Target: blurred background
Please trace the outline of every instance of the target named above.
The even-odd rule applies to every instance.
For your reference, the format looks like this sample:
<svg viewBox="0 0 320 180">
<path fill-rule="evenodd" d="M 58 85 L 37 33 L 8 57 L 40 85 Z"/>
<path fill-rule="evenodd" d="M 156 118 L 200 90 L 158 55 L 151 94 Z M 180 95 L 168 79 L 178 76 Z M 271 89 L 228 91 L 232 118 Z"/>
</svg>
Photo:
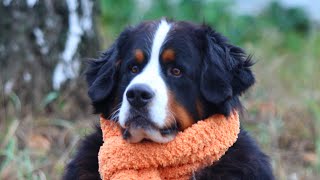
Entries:
<svg viewBox="0 0 320 180">
<path fill-rule="evenodd" d="M 253 55 L 256 63 L 253 69 L 256 75 L 257 83 L 242 97 L 246 110 L 242 123 L 272 160 L 272 165 L 277 179 L 320 179 L 320 30 L 320 1 L 316 0 L 249 1 L 245 0 L 222 1 L 214 0 L 72 0 L 0 0 L 0 148 L 0 179 L 60 179 L 65 165 L 73 155 L 80 139 L 91 132 L 94 124 L 98 123 L 98 115 L 92 115 L 84 77 L 85 61 L 91 58 L 95 58 L 109 46 L 126 25 L 134 25 L 143 20 L 150 19 L 158 19 L 164 16 L 175 19 L 192 21 L 200 23 L 205 22 L 229 38 L 232 43 L 240 46 Z"/>
</svg>

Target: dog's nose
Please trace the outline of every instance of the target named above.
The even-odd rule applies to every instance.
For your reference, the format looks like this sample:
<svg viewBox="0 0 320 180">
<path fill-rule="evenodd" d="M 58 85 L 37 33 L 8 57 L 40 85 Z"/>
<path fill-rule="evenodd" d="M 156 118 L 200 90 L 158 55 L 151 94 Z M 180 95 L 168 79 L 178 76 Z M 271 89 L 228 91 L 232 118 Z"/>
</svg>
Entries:
<svg viewBox="0 0 320 180">
<path fill-rule="evenodd" d="M 142 107 L 146 105 L 151 101 L 154 96 L 154 93 L 150 87 L 146 85 L 142 84 L 137 84 L 130 87 L 126 94 L 127 99 L 131 106 L 136 107 Z"/>
</svg>

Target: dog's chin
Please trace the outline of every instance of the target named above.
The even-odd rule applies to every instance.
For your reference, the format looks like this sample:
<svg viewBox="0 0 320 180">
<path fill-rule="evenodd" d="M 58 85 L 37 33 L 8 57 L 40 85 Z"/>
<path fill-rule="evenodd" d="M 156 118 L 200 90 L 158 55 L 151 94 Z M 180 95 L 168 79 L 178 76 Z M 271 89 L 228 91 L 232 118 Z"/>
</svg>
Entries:
<svg viewBox="0 0 320 180">
<path fill-rule="evenodd" d="M 158 129 L 149 128 L 151 129 L 128 128 L 123 130 L 123 138 L 130 143 L 137 143 L 149 141 L 160 143 L 167 143 L 171 141 L 175 138 L 176 134 L 177 133 L 172 133 L 164 135 L 160 132 L 162 131 Z"/>
<path fill-rule="evenodd" d="M 144 124 L 142 127 L 141 124 L 134 122 L 126 126 L 126 128 L 123 128 L 122 134 L 124 139 L 128 142 L 131 143 L 137 143 L 149 141 L 160 143 L 167 143 L 173 140 L 175 137 L 177 133 L 177 128 L 173 127 L 162 129 L 159 128 L 150 123 L 151 124 Z"/>
</svg>

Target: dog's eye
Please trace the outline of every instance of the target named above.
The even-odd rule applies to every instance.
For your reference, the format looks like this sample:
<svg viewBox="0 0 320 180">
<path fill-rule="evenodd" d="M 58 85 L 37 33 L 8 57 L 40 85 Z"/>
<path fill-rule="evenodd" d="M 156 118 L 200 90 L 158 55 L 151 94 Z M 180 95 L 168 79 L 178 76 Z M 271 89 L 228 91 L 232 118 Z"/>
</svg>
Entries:
<svg viewBox="0 0 320 180">
<path fill-rule="evenodd" d="M 170 74 L 177 77 L 180 77 L 182 73 L 180 69 L 178 68 L 170 68 L 169 71 Z"/>
<path fill-rule="evenodd" d="M 129 68 L 132 73 L 135 74 L 139 72 L 139 67 L 135 65 L 134 66 L 130 66 Z"/>
</svg>

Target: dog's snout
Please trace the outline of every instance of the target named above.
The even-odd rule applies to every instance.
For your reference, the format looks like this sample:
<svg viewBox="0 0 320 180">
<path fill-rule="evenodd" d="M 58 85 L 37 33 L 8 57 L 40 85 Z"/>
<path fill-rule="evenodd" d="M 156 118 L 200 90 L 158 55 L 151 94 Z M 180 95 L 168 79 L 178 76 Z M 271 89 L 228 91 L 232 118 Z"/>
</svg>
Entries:
<svg viewBox="0 0 320 180">
<path fill-rule="evenodd" d="M 135 84 L 137 85 L 133 85 L 127 92 L 126 95 L 127 99 L 131 106 L 136 107 L 141 107 L 146 106 L 150 101 L 151 103 L 152 98 L 154 97 L 154 93 L 150 87 L 146 85 L 142 84 Z"/>
</svg>

